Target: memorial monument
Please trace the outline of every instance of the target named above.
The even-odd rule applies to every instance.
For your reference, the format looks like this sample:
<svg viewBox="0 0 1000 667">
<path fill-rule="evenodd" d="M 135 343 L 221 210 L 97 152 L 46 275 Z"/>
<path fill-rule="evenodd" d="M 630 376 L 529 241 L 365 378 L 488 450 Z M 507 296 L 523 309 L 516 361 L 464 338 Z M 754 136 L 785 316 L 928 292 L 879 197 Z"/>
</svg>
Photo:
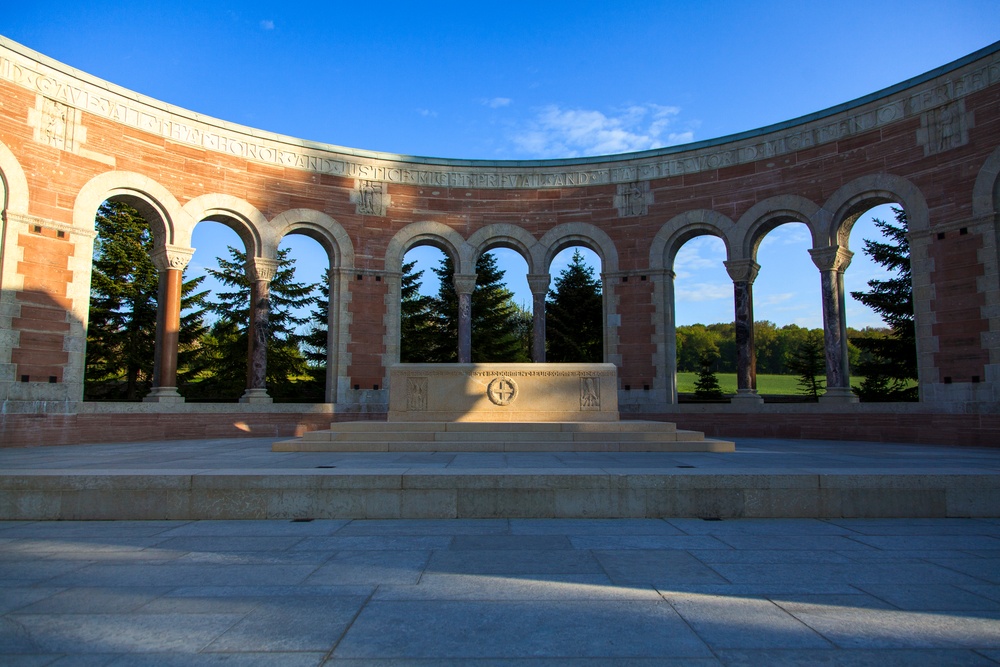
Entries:
<svg viewBox="0 0 1000 667">
<path fill-rule="evenodd" d="M 460 451 L 493 452 L 536 451 L 610 452 L 641 451 L 676 452 L 681 451 L 734 452 L 733 442 L 705 439 L 701 432 L 677 430 L 672 422 L 620 420 L 618 406 L 617 371 L 614 364 L 578 363 L 482 363 L 478 364 L 397 364 L 390 368 L 389 406 L 387 422 L 362 421 L 331 424 L 331 429 L 306 433 L 302 438 L 274 443 L 273 451 L 398 451 Z"/>
</svg>

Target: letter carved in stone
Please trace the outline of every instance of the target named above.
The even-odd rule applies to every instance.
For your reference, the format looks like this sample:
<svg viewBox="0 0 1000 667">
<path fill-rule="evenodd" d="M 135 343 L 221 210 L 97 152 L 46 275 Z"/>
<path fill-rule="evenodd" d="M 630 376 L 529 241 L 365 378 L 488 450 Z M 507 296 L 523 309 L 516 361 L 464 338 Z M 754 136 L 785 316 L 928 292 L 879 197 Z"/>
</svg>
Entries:
<svg viewBox="0 0 1000 667">
<path fill-rule="evenodd" d="M 512 404 L 516 397 L 518 392 L 517 384 L 510 378 L 505 376 L 501 376 L 496 378 L 490 382 L 487 388 L 487 395 L 490 401 L 499 406 L 506 406 Z"/>
<path fill-rule="evenodd" d="M 581 410 L 600 410 L 600 381 L 598 377 L 590 376 L 580 377 L 580 406 Z"/>
<path fill-rule="evenodd" d="M 410 411 L 427 411 L 428 378 L 424 377 L 409 377 L 407 383 L 407 409 Z"/>
</svg>

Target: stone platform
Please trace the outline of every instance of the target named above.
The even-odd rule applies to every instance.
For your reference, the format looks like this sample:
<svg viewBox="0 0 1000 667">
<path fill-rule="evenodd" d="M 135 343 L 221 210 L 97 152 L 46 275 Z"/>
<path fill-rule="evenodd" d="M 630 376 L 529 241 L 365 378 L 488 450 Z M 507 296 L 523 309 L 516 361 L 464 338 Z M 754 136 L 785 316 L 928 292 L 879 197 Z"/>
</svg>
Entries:
<svg viewBox="0 0 1000 667">
<path fill-rule="evenodd" d="M 0 449 L 0 520 L 400 519 L 547 518 L 825 518 L 1000 517 L 1000 450 L 877 443 L 740 439 L 736 452 L 273 452 L 271 438 L 243 438 Z"/>
<path fill-rule="evenodd" d="M 331 429 L 306 433 L 303 437 L 274 443 L 272 450 L 279 452 L 588 452 L 734 452 L 734 442 L 706 439 L 701 432 L 678 430 L 673 423 L 640 421 L 606 422 L 349 422 L 333 424 Z"/>
</svg>

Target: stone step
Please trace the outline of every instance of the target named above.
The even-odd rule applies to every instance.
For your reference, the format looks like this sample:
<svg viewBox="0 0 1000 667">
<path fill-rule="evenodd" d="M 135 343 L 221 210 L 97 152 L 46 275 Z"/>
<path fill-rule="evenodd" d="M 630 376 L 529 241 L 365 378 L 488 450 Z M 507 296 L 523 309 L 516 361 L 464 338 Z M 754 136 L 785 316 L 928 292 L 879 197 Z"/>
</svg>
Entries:
<svg viewBox="0 0 1000 667">
<path fill-rule="evenodd" d="M 402 439 L 327 441 L 307 441 L 300 439 L 275 442 L 272 451 L 297 452 L 531 452 L 735 452 L 734 443 L 712 439 L 653 441 L 628 440 L 624 441 L 522 440 L 509 440 L 500 438 L 485 440 L 473 440 L 437 441 Z"/>
<path fill-rule="evenodd" d="M 577 433 L 592 432 L 608 433 L 617 432 L 629 433 L 640 432 L 664 432 L 677 430 L 675 423 L 667 422 L 630 420 L 613 422 L 487 422 L 477 421 L 455 422 L 413 422 L 367 421 L 337 422 L 331 423 L 329 430 L 341 432 L 379 432 L 392 431 L 475 432 L 479 431 L 502 432 L 516 432 L 520 431 L 539 432 L 573 432 Z"/>
<path fill-rule="evenodd" d="M 542 440 L 553 443 L 568 442 L 672 442 L 680 440 L 694 441 L 703 439 L 703 433 L 691 431 L 671 431 L 662 433 L 648 432 L 627 433 L 553 432 L 538 433 L 534 431 L 504 432 L 497 433 L 488 431 L 449 432 L 409 431 L 400 430 L 365 433 L 360 432 L 346 433 L 331 430 L 310 432 L 302 437 L 305 442 L 368 442 L 406 440 L 416 442 L 470 442 L 500 440 L 511 442 L 529 442 Z"/>
</svg>

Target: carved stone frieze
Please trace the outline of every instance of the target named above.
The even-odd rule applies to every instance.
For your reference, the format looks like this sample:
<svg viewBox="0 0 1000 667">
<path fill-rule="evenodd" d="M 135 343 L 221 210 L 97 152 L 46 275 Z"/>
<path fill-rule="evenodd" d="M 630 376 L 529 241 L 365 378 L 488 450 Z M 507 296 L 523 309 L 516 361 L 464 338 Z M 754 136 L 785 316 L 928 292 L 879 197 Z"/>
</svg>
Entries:
<svg viewBox="0 0 1000 667">
<path fill-rule="evenodd" d="M 846 138 L 928 112 L 926 146 L 950 146 L 963 139 L 961 119 L 958 126 L 946 108 L 972 93 L 1000 82 L 1000 52 L 933 79 L 842 111 L 817 113 L 799 122 L 787 123 L 761 135 L 759 130 L 691 147 L 670 147 L 657 154 L 638 159 L 551 166 L 541 161 L 536 164 L 456 164 L 448 160 L 429 160 L 423 163 L 407 158 L 344 149 L 261 132 L 190 114 L 137 94 L 126 94 L 93 77 L 58 70 L 41 62 L 9 40 L 0 40 L 0 79 L 29 90 L 59 106 L 40 106 L 34 111 L 39 140 L 59 142 L 61 109 L 81 111 L 183 144 L 260 163 L 346 177 L 369 183 L 398 183 L 418 186 L 493 189 L 524 189 L 634 183 L 733 166 L 766 159 Z M 367 200 L 359 187 L 357 203 L 365 210 L 378 210 L 373 191 Z M 642 208 L 629 197 L 628 211 Z M 77 145 L 84 139 L 76 133 L 71 140 Z M 92 156 L 96 159 L 113 160 L 107 156 Z M 390 204 L 383 190 L 383 204 Z M 42 123 L 43 115 L 52 122 Z"/>
</svg>

